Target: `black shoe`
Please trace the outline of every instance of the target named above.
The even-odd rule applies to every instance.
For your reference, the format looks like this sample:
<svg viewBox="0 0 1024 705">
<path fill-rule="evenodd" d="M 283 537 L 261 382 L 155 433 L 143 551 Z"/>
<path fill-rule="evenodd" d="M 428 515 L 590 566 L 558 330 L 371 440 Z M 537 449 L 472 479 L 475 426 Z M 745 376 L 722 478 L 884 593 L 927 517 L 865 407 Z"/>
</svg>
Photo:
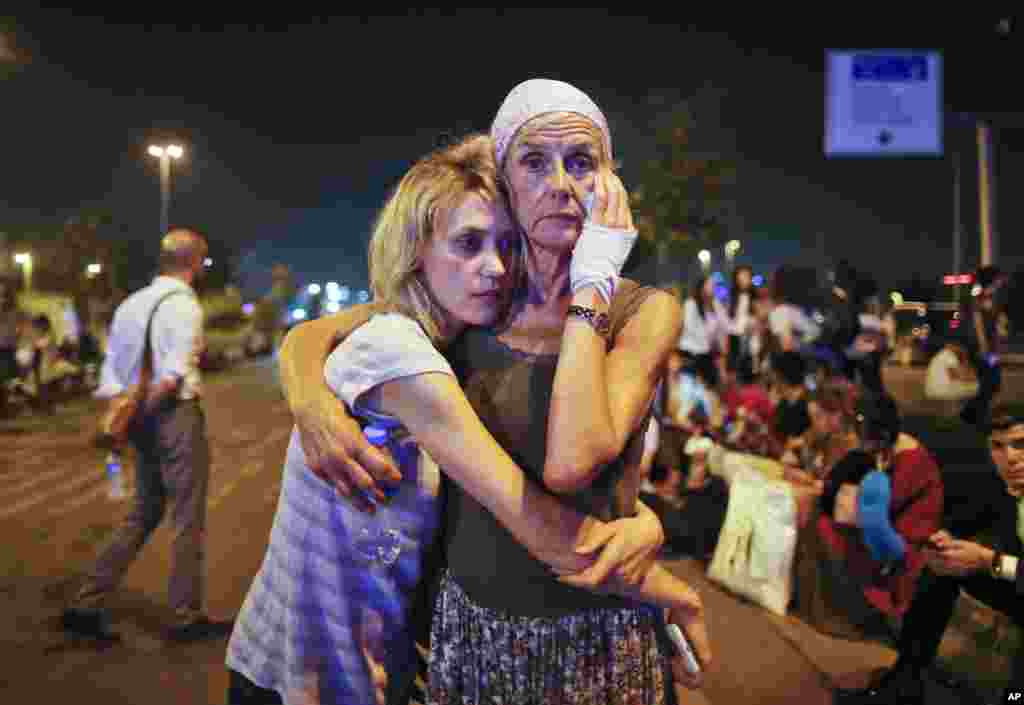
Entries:
<svg viewBox="0 0 1024 705">
<path fill-rule="evenodd" d="M 234 629 L 234 620 L 214 621 L 203 614 L 187 621 L 179 623 L 171 627 L 167 632 L 166 636 L 167 640 L 182 643 L 214 639 L 229 636 Z"/>
<path fill-rule="evenodd" d="M 120 641 L 120 635 L 110 628 L 108 617 L 103 611 L 99 610 L 76 608 L 68 608 L 61 615 L 61 625 L 63 629 L 76 635 L 108 642 Z"/>
<path fill-rule="evenodd" d="M 922 672 L 917 669 L 897 666 L 885 672 L 881 679 L 866 688 L 860 689 L 835 689 L 833 702 L 844 705 L 924 705 L 924 681 Z"/>
</svg>

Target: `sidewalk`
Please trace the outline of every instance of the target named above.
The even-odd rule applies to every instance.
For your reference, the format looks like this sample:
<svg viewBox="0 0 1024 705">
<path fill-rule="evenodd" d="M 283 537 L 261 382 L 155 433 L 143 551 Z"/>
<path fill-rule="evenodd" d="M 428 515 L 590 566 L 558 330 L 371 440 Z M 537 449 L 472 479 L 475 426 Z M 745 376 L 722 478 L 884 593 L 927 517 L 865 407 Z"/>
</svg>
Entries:
<svg viewBox="0 0 1024 705">
<path fill-rule="evenodd" d="M 3 702 L 31 702 L 31 695 L 74 697 L 86 703 L 138 702 L 137 695 L 158 683 L 165 689 L 152 702 L 222 703 L 226 678 L 223 666 L 224 641 L 178 648 L 165 645 L 156 634 L 163 614 L 148 596 L 126 592 L 118 597 L 119 614 L 130 615 L 116 624 L 126 641 L 108 653 L 68 642 L 53 626 L 63 586 L 50 579 L 10 576 L 0 583 L 0 651 L 8 668 L 0 676 L 0 691 Z M 865 684 L 874 669 L 886 667 L 896 659 L 895 651 L 885 645 L 847 641 L 822 635 L 794 618 L 780 617 L 728 593 L 706 579 L 704 565 L 692 558 L 667 560 L 665 566 L 695 587 L 704 598 L 715 658 L 702 691 L 690 691 L 680 705 L 832 705 L 831 686 L 856 687 Z M 1007 634 L 1005 621 L 964 599 L 944 639 L 940 658 L 950 671 L 974 679 L 982 669 L 990 669 L 989 687 L 975 684 L 976 689 L 995 693 L 1005 680 L 997 669 L 1007 666 L 1018 637 Z M 995 705 L 996 697 L 979 698 L 931 682 L 925 700 L 930 705 Z"/>
<path fill-rule="evenodd" d="M 832 705 L 832 686 L 860 687 L 866 684 L 874 670 L 890 666 L 896 659 L 895 649 L 880 644 L 847 641 L 820 634 L 795 618 L 778 616 L 732 595 L 706 578 L 703 563 L 687 558 L 665 562 L 672 572 L 691 583 L 704 598 L 715 660 L 707 674 L 704 688 L 699 692 L 691 692 L 685 703 L 726 705 Z M 961 615 L 971 606 L 961 598 L 961 606 L 945 636 L 940 653 L 941 665 L 951 672 L 963 674 L 967 657 L 976 647 L 959 627 L 965 618 Z M 996 696 L 986 691 L 980 698 L 978 690 L 991 691 L 991 685 L 1001 686 L 1002 680 L 997 673 L 992 684 L 969 684 L 974 690 L 954 690 L 933 682 L 928 682 L 925 701 L 931 705 L 963 705 L 996 703 Z"/>
</svg>

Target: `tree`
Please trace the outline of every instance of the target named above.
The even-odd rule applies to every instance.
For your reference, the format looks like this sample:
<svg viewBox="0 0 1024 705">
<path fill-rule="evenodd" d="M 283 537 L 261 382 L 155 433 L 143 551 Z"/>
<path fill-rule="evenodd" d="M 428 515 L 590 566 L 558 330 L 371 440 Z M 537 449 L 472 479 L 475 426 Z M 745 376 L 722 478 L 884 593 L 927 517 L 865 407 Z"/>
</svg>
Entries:
<svg viewBox="0 0 1024 705">
<path fill-rule="evenodd" d="M 30 58 L 27 51 L 19 45 L 18 36 L 18 27 L 12 18 L 0 17 L 0 80 L 12 77 L 29 63 Z"/>
<path fill-rule="evenodd" d="M 110 210 L 100 206 L 84 206 L 62 222 L 56 221 L 9 225 L 5 227 L 11 244 L 8 249 L 29 251 L 34 259 L 33 287 L 40 290 L 64 293 L 77 298 L 87 296 L 109 296 L 112 291 L 126 287 L 135 288 L 152 270 L 140 244 L 126 237 L 124 229 Z M 88 268 L 93 264 L 100 264 L 100 274 L 91 273 Z"/>
<path fill-rule="evenodd" d="M 206 274 L 201 283 L 203 289 L 209 291 L 221 290 L 234 283 L 238 269 L 239 247 L 222 239 L 207 237 L 211 266 L 207 269 Z M 200 233 L 205 232 L 201 228 Z"/>
<path fill-rule="evenodd" d="M 653 279 L 658 284 L 677 285 L 684 280 L 700 249 L 720 247 L 735 232 L 737 211 L 734 190 L 736 175 L 735 160 L 710 145 L 710 131 L 698 132 L 695 106 L 701 99 L 695 99 L 678 106 L 669 113 L 666 122 L 656 130 L 657 155 L 642 166 L 638 187 L 630 194 L 639 237 L 626 269 L 637 278 Z"/>
</svg>

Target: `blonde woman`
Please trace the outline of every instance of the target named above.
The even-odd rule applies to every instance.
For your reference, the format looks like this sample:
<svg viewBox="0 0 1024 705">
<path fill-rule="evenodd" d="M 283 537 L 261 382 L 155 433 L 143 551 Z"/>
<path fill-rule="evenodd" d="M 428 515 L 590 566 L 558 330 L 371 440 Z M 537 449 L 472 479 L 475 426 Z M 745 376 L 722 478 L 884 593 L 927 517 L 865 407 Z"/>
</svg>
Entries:
<svg viewBox="0 0 1024 705">
<path fill-rule="evenodd" d="M 453 370 L 441 352 L 468 326 L 489 326 L 502 314 L 518 258 L 519 236 L 497 188 L 491 140 L 477 136 L 424 159 L 410 170 L 382 211 L 371 242 L 370 267 L 375 299 L 367 318 L 330 355 L 323 370 L 329 387 L 352 415 L 374 425 L 389 427 L 391 437 L 407 436 L 398 460 L 402 478 L 394 497 L 368 517 L 336 496 L 334 488 L 311 472 L 296 429 L 289 446 L 281 497 L 266 557 L 241 610 L 228 650 L 232 703 L 380 703 L 389 691 L 399 695 L 415 664 L 407 612 L 422 581 L 423 559 L 434 540 L 440 516 L 438 463 L 466 494 L 477 498 L 527 551 L 556 575 L 571 576 L 596 567 L 596 552 L 643 584 L 639 592 L 666 607 L 680 607 L 686 598 L 669 577 L 653 575 L 646 557 L 662 544 L 661 526 L 651 512 L 610 524 L 566 507 L 534 485 L 486 431 L 459 386 Z M 399 554 L 391 563 L 368 559 L 359 545 L 361 528 L 400 527 Z"/>
<path fill-rule="evenodd" d="M 522 254 L 526 275 L 514 295 L 509 317 L 493 327 L 470 327 L 448 351 L 471 405 L 500 445 L 512 453 L 531 482 L 588 517 L 616 523 L 637 513 L 643 441 L 656 388 L 682 329 L 682 307 L 669 295 L 618 276 L 636 233 L 624 187 L 612 170 L 611 138 L 606 119 L 590 98 L 563 82 L 536 79 L 521 83 L 507 96 L 492 126 L 498 168 L 518 224 L 524 234 Z M 695 688 L 701 681 L 673 663 L 668 677 L 662 615 L 644 602 L 672 608 L 670 617 L 688 634 L 705 668 L 711 659 L 699 596 L 655 562 L 635 590 L 623 585 L 617 570 L 604 582 L 593 571 L 580 580 L 555 576 L 487 505 L 494 500 L 472 493 L 453 482 L 444 536 L 446 563 L 432 622 L 429 702 L 578 703 L 667 702 L 671 680 Z M 313 321 L 292 331 L 282 350 L 282 378 L 306 446 L 317 467 L 351 495 L 353 487 L 373 487 L 390 479 L 389 463 L 357 436 L 343 409 L 309 380 L 311 368 L 350 320 Z M 619 551 L 613 538 L 600 556 L 614 549 Z M 476 462 L 492 473 L 482 456 Z"/>
</svg>

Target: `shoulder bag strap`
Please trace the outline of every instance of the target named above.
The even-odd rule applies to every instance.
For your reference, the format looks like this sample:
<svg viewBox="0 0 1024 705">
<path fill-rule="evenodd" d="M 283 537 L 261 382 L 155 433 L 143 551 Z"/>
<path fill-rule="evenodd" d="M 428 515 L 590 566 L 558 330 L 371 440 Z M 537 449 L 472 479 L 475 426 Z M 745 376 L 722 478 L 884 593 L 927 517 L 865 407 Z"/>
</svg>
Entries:
<svg viewBox="0 0 1024 705">
<path fill-rule="evenodd" d="M 160 305 L 167 299 L 173 296 L 181 294 L 188 294 L 188 292 L 178 289 L 163 295 L 158 299 L 149 316 L 145 334 L 142 364 L 142 368 L 140 374 L 140 385 L 143 389 L 147 387 L 153 375 L 153 367 L 151 337 L 152 325 L 155 314 Z"/>
</svg>

